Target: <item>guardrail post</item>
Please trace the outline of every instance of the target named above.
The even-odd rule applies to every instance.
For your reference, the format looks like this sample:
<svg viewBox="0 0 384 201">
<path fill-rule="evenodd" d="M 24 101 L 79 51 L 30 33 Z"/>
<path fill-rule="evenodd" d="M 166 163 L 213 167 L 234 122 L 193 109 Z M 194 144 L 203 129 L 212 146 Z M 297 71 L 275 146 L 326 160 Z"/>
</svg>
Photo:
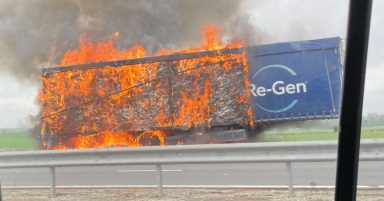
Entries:
<svg viewBox="0 0 384 201">
<path fill-rule="evenodd" d="M 157 164 L 156 166 L 157 172 L 157 177 L 158 187 L 158 191 L 160 196 L 163 196 L 163 182 L 162 173 L 162 169 L 161 164 Z"/>
<path fill-rule="evenodd" d="M 289 184 L 288 182 L 289 194 L 290 196 L 294 196 L 293 182 L 293 178 L 292 171 L 291 162 L 286 162 L 286 165 L 288 177 L 288 180 Z"/>
<path fill-rule="evenodd" d="M 55 167 L 50 167 L 51 181 L 50 192 L 51 190 L 51 196 L 52 198 L 56 197 L 56 176 Z"/>
<path fill-rule="evenodd" d="M 3 201 L 2 196 L 2 191 L 1 180 L 0 182 L 0 201 Z"/>
</svg>

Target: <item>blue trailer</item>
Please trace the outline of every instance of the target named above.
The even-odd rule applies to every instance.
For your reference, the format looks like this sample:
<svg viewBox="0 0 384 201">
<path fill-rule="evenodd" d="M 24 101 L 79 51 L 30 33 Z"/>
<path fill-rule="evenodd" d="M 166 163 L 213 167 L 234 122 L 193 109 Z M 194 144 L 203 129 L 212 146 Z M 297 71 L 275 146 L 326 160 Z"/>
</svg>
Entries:
<svg viewBox="0 0 384 201">
<path fill-rule="evenodd" d="M 250 88 L 252 100 L 254 117 L 256 122 L 288 121 L 299 120 L 337 118 L 339 114 L 340 107 L 341 73 L 342 69 L 340 51 L 340 46 L 341 42 L 340 38 L 329 38 L 326 39 L 281 43 L 257 46 L 247 48 L 247 57 L 250 67 L 249 80 L 251 81 Z"/>
<path fill-rule="evenodd" d="M 148 112 L 156 112 L 159 106 L 156 102 L 149 108 L 136 108 L 134 115 L 137 121 L 144 124 L 134 128 L 167 130 L 166 143 L 171 144 L 181 143 L 185 144 L 204 143 L 216 143 L 246 141 L 261 132 L 264 128 L 290 122 L 317 119 L 331 119 L 338 118 L 340 108 L 341 78 L 342 71 L 341 58 L 341 39 L 336 37 L 323 39 L 280 43 L 211 51 L 168 55 L 134 59 L 74 65 L 43 69 L 43 76 L 48 77 L 52 74 L 70 71 L 75 73 L 79 70 L 110 68 L 140 64 L 162 63 L 165 70 L 157 72 L 159 78 L 163 77 L 161 86 L 169 86 L 164 92 L 171 91 L 161 94 L 151 91 L 146 84 L 139 83 L 138 86 L 142 87 L 146 98 L 153 96 L 158 103 L 167 102 L 168 113 L 173 112 L 178 109 L 178 98 L 173 96 L 183 90 L 193 96 L 194 91 L 188 91 L 188 83 L 205 83 L 202 79 L 215 80 L 210 84 L 222 86 L 225 81 L 224 87 L 217 87 L 209 99 L 212 105 L 219 105 L 205 124 L 190 126 L 186 128 L 171 126 L 156 127 L 156 123 Z M 179 86 L 181 78 L 191 75 L 172 71 L 174 62 L 202 57 L 212 57 L 220 55 L 234 55 L 246 53 L 247 72 L 244 72 L 244 64 L 233 62 L 229 60 L 231 68 L 223 78 L 218 72 L 198 72 L 199 77 L 194 77 Z M 80 116 L 85 109 L 80 110 L 75 104 L 72 108 L 66 108 L 59 113 L 68 125 L 60 126 L 63 130 L 49 130 L 52 126 L 44 126 L 47 133 L 42 140 L 54 146 L 70 138 L 78 130 L 75 126 L 84 119 Z M 227 91 L 238 95 L 248 92 L 249 96 L 246 102 L 232 108 L 234 99 L 224 97 L 231 96 Z M 126 122 L 113 130 L 129 130 L 135 122 Z M 242 80 L 247 77 L 249 89 L 244 88 Z M 97 131 L 91 130 L 79 134 L 83 135 L 97 133 Z M 245 116 L 246 107 L 251 108 L 251 115 Z M 97 97 L 95 101 L 105 101 L 107 97 Z M 113 114 L 116 116 L 120 115 L 123 123 L 126 114 Z M 250 118 L 249 123 L 244 123 L 244 118 Z M 88 100 L 80 106 L 94 102 Z M 127 107 L 131 107 L 136 103 L 132 102 Z M 205 64 L 204 68 L 214 64 Z M 218 111 L 217 108 L 230 111 Z M 138 134 L 142 131 L 135 130 Z M 144 119 L 139 121 L 140 116 Z M 124 107 L 119 110 L 124 111 Z M 44 104 L 52 104 L 48 102 Z"/>
</svg>

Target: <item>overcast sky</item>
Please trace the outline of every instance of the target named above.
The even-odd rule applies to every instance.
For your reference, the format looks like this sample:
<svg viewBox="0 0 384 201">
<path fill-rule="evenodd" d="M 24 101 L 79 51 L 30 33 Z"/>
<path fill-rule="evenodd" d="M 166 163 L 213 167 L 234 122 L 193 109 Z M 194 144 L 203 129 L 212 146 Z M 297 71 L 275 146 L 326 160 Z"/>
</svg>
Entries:
<svg viewBox="0 0 384 201">
<path fill-rule="evenodd" d="M 248 21 L 254 25 L 258 35 L 254 36 L 259 38 L 256 41 L 262 43 L 266 43 L 323 38 L 338 36 L 345 38 L 348 8 L 348 1 L 344 0 L 335 1 L 333 0 L 324 0 L 320 1 L 314 0 L 246 0 L 242 5 L 244 12 L 249 14 Z M 373 112 L 384 113 L 384 39 L 384 1 L 374 0 L 369 50 L 368 66 L 367 73 L 364 106 L 364 114 Z M 27 80 L 21 81 L 0 68 L 0 128 L 18 127 L 29 115 L 36 115 L 39 111 L 36 100 L 38 85 L 36 82 L 30 82 Z M 0 1 L 0 15 L 1 13 L 2 1 Z M 5 16 L 0 16 L 0 26 L 2 25 L 1 18 Z M 0 53 L 1 51 L 1 44 L 5 41 L 0 41 Z"/>
</svg>

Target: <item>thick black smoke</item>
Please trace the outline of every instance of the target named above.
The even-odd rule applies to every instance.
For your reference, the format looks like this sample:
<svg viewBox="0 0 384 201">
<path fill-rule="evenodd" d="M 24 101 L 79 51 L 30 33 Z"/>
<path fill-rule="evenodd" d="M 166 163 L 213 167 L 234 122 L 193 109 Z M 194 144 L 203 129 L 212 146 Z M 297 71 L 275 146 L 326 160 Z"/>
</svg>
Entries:
<svg viewBox="0 0 384 201">
<path fill-rule="evenodd" d="M 117 45 L 121 48 L 126 48 L 134 44 L 143 44 L 149 52 L 154 52 L 162 48 L 176 48 L 194 44 L 200 40 L 200 30 L 203 25 L 215 23 L 222 29 L 224 37 L 230 38 L 236 36 L 242 37 L 246 40 L 257 39 L 255 31 L 248 19 L 247 13 L 242 11 L 241 1 L 226 0 L 109 0 L 21 0 L 0 0 L 0 73 L 8 72 L 24 81 L 36 80 L 39 73 L 39 68 L 58 63 L 62 56 L 67 50 L 77 48 L 79 36 L 86 36 L 96 40 L 104 40 L 116 31 L 120 32 L 119 40 Z"/>
</svg>

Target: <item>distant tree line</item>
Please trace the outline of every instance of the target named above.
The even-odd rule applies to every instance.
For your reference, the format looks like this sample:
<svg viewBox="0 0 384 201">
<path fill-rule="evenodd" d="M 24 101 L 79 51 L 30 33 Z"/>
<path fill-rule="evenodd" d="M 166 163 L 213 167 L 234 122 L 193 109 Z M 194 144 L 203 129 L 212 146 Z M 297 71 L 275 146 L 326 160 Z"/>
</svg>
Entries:
<svg viewBox="0 0 384 201">
<path fill-rule="evenodd" d="M 293 124 L 290 126 L 293 127 L 305 129 L 318 128 L 327 129 L 331 129 L 336 132 L 338 129 L 339 123 L 339 119 L 328 119 L 326 120 L 313 120 L 303 121 L 300 125 L 299 123 Z M 384 126 L 384 114 L 374 113 L 368 113 L 367 115 L 363 116 L 362 122 L 362 126 L 364 127 L 371 126 Z"/>
<path fill-rule="evenodd" d="M 363 126 L 377 126 L 384 125 L 384 114 L 372 113 L 368 113 L 367 115 L 363 117 L 363 121 L 362 122 Z"/>
</svg>

